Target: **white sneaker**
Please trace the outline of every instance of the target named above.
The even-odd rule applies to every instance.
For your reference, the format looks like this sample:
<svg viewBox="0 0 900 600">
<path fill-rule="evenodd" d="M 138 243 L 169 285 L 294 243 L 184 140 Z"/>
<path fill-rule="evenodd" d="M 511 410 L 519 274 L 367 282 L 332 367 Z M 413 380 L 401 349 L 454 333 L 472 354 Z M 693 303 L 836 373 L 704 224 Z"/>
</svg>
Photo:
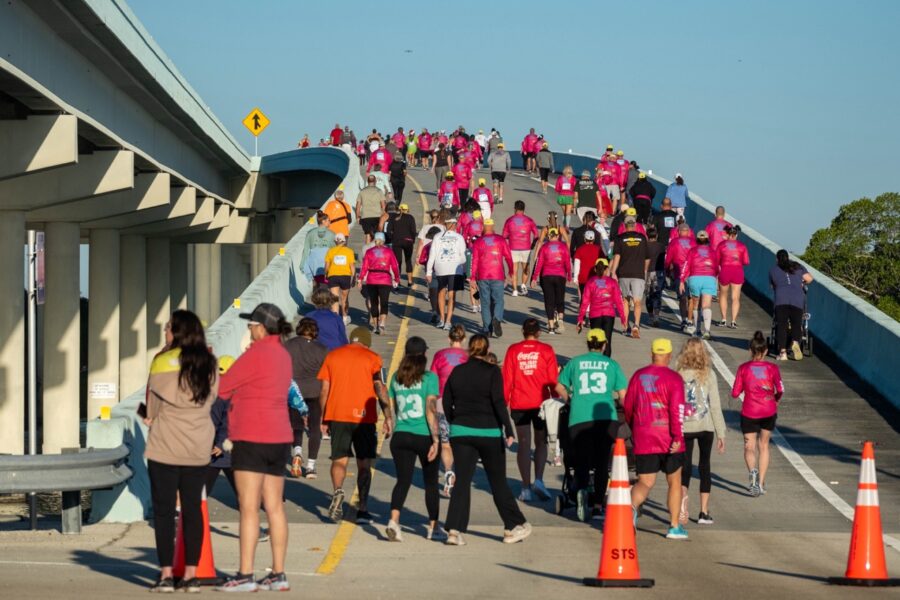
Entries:
<svg viewBox="0 0 900 600">
<path fill-rule="evenodd" d="M 349 325 L 351 322 L 351 318 L 348 316 L 350 315 L 347 315 L 343 317 L 343 321 L 345 325 Z"/>
<path fill-rule="evenodd" d="M 455 530 L 450 530 L 452 531 L 448 532 L 447 539 L 443 542 L 447 545 L 456 546 L 462 546 L 467 545 L 461 533 Z"/>
<path fill-rule="evenodd" d="M 523 284 L 520 287 L 520 291 L 521 295 L 527 295 L 528 291 L 527 285 Z"/>
<path fill-rule="evenodd" d="M 545 501 L 549 500 L 551 496 L 549 492 L 546 488 L 542 480 L 536 480 L 532 487 L 534 492 L 540 500 Z"/>
<path fill-rule="evenodd" d="M 393 542 L 402 542 L 402 532 L 400 528 L 399 524 L 392 520 L 390 520 L 386 528 L 385 532 L 388 539 Z"/>
<path fill-rule="evenodd" d="M 445 542 L 448 538 L 448 533 L 439 525 L 435 527 L 427 529 L 426 539 L 434 541 L 438 541 Z"/>
<path fill-rule="evenodd" d="M 522 541 L 531 535 L 532 531 L 532 526 L 527 522 L 521 525 L 518 525 L 504 535 L 503 543 L 512 544 Z"/>
<path fill-rule="evenodd" d="M 511 294 L 512 297 L 518 297 L 519 295 L 519 294 L 518 290 L 514 288 Z"/>
<path fill-rule="evenodd" d="M 518 496 L 518 500 L 522 502 L 533 502 L 533 496 L 532 492 L 530 488 L 523 488 Z"/>
<path fill-rule="evenodd" d="M 472 313 L 480 313 L 481 311 L 481 306 L 478 304 L 474 304 L 476 305 L 471 305 L 470 309 Z"/>
</svg>

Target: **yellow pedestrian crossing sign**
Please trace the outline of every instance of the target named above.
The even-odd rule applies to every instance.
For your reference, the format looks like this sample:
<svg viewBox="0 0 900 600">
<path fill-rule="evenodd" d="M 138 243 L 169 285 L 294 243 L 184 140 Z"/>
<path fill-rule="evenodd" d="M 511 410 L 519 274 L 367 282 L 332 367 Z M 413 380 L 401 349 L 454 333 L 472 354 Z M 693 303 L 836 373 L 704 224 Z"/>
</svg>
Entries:
<svg viewBox="0 0 900 600">
<path fill-rule="evenodd" d="M 259 108 L 254 108 L 245 118 L 242 122 L 245 127 L 255 136 L 257 136 L 271 124 L 269 120 Z"/>
</svg>

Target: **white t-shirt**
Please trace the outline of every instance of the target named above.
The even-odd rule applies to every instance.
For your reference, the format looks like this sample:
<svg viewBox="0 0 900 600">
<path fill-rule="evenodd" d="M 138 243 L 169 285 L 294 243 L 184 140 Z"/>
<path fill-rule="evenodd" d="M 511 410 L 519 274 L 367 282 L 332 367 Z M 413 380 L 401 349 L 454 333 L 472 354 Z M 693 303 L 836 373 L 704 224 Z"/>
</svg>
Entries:
<svg viewBox="0 0 900 600">
<path fill-rule="evenodd" d="M 428 224 L 422 227 L 422 228 L 416 238 L 423 241 L 427 241 L 427 234 L 429 230 L 434 227 L 439 228 L 441 232 L 447 231 L 444 225 L 436 223 Z"/>
<path fill-rule="evenodd" d="M 463 275 L 466 261 L 466 245 L 462 236 L 454 231 L 445 231 L 434 238 L 431 248 L 427 265 L 427 275 L 433 276 Z"/>
</svg>

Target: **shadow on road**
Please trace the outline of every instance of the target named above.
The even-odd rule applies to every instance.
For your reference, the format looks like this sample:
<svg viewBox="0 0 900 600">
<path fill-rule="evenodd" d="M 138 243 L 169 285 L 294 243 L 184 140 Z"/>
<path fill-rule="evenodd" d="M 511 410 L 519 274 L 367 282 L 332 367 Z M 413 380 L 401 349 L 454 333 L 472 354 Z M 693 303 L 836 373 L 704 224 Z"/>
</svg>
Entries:
<svg viewBox="0 0 900 600">
<path fill-rule="evenodd" d="M 747 565 L 743 565 L 731 563 L 720 562 L 716 564 L 764 573 L 820 582 L 824 583 L 828 580 L 825 577 L 782 571 Z"/>
<path fill-rule="evenodd" d="M 157 556 L 155 548 L 142 547 L 134 549 L 138 556 L 123 559 L 93 551 L 83 550 L 77 550 L 72 553 L 72 558 L 76 563 L 87 567 L 95 572 L 110 576 L 135 585 L 147 587 L 156 581 L 159 571 L 156 565 Z"/>
</svg>

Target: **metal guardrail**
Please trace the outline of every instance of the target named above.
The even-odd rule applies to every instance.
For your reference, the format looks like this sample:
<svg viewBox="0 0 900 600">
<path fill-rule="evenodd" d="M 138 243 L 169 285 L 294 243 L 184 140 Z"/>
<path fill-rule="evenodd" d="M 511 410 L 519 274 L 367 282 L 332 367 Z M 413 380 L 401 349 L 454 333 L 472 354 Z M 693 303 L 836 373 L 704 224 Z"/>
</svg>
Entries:
<svg viewBox="0 0 900 600">
<path fill-rule="evenodd" d="M 57 455 L 30 455 L 0 456 L 0 493 L 62 492 L 62 534 L 81 533 L 81 518 L 80 495 L 82 490 L 108 489 L 125 482 L 132 477 L 132 471 L 125 462 L 131 451 L 124 444 L 112 449 L 82 449 Z"/>
</svg>

